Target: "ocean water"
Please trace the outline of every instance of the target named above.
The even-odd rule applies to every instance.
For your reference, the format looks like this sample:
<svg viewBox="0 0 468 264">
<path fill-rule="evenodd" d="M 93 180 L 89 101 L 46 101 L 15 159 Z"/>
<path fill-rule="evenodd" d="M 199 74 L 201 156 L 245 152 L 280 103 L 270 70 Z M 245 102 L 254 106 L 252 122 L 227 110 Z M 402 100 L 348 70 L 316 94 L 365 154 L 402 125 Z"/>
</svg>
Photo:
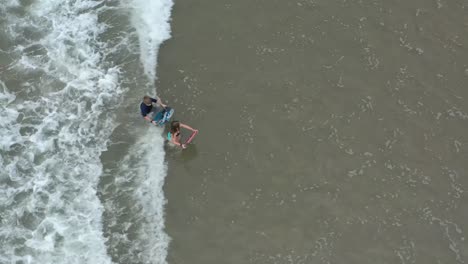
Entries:
<svg viewBox="0 0 468 264">
<path fill-rule="evenodd" d="M 169 239 L 164 232 L 163 206 L 165 201 L 162 186 L 166 172 L 161 131 L 136 119 L 139 98 L 144 94 L 155 95 L 154 83 L 158 48 L 170 35 L 169 17 L 172 5 L 172 1 L 94 1 L 86 0 L 4 1 L 0 5 L 1 24 L 0 61 L 0 155 L 0 263 L 164 263 Z M 111 141 L 114 130 L 125 122 L 121 113 L 126 106 L 132 109 L 125 126 L 130 124 L 139 132 L 125 136 L 129 142 L 125 152 L 111 153 L 109 159 L 119 164 L 111 169 L 106 168 L 103 153 L 120 143 Z M 140 148 L 146 144 L 154 146 L 149 151 Z"/>
<path fill-rule="evenodd" d="M 0 0 L 0 263 L 228 263 L 277 264 L 332 263 L 466 263 L 468 258 L 467 222 L 468 121 L 468 66 L 467 1 L 432 1 L 228 0 L 183 1 L 144 0 Z M 158 95 L 177 110 L 174 117 L 200 130 L 193 144 L 184 151 L 164 145 L 163 129 L 150 126 L 139 118 L 138 105 L 143 94 Z"/>
<path fill-rule="evenodd" d="M 169 95 L 164 97 L 176 102 L 177 114 L 200 131 L 194 147 L 181 155 L 168 153 L 169 168 L 165 186 L 167 231 L 172 240 L 167 259 L 172 263 L 266 263 L 357 263 L 466 263 L 468 259 L 467 160 L 468 66 L 467 1 L 416 1 L 242 0 L 207 0 L 195 3 L 190 1 L 175 2 L 172 24 L 173 37 L 162 46 L 159 56 L 158 81 Z"/>
</svg>

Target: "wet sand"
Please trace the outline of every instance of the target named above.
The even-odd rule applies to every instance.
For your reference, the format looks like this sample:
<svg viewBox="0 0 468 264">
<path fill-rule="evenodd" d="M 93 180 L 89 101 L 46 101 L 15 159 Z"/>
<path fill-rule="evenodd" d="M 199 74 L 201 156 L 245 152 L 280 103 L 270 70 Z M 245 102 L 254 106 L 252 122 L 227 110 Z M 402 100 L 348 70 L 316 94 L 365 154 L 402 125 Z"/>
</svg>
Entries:
<svg viewBox="0 0 468 264">
<path fill-rule="evenodd" d="M 459 3 L 417 1 L 413 3 L 379 1 L 370 3 L 315 1 L 209 1 L 199 2 L 176 2 L 173 12 L 172 37 L 160 50 L 158 69 L 158 94 L 176 109 L 176 118 L 200 130 L 194 143 L 184 152 L 167 147 L 168 173 L 165 184 L 167 232 L 172 239 L 168 263 L 463 263 L 468 257 L 467 229 L 468 215 L 466 194 L 467 178 L 468 111 L 466 83 L 468 79 L 466 59 L 467 55 L 466 7 Z"/>
</svg>

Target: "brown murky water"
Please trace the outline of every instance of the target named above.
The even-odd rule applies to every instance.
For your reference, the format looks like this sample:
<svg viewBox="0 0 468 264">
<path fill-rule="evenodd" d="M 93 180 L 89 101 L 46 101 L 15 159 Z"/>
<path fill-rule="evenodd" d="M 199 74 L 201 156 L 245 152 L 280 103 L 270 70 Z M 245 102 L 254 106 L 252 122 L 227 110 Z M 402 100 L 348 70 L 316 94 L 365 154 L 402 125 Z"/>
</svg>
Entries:
<svg viewBox="0 0 468 264">
<path fill-rule="evenodd" d="M 159 92 L 178 109 L 177 117 L 198 128 L 200 132 L 195 145 L 183 153 L 168 149 L 169 170 L 165 187 L 167 232 L 172 238 L 168 261 L 174 263 L 464 263 L 468 256 L 467 232 L 468 214 L 466 193 L 467 179 L 468 110 L 467 17 L 468 2 L 454 1 L 272 1 L 176 1 L 172 23 L 173 37 L 162 46 L 159 59 Z"/>
</svg>

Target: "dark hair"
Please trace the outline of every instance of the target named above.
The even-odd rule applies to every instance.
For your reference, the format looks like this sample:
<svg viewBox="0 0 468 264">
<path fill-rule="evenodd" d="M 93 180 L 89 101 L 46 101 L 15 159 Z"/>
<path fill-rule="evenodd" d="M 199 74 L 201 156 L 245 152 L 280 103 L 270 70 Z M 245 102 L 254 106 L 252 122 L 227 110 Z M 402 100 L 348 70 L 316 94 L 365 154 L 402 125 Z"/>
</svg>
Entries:
<svg viewBox="0 0 468 264">
<path fill-rule="evenodd" d="M 173 121 L 171 122 L 170 131 L 171 133 L 175 133 L 179 131 L 180 127 L 180 122 L 178 121 Z"/>
</svg>

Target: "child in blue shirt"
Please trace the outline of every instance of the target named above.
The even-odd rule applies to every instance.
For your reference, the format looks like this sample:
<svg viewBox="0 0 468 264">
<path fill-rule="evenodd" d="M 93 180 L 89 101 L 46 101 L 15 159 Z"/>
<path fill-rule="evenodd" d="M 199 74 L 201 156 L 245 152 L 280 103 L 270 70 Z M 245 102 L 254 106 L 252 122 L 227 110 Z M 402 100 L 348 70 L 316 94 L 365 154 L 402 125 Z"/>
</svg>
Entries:
<svg viewBox="0 0 468 264">
<path fill-rule="evenodd" d="M 159 104 L 162 107 L 166 109 L 167 105 L 163 104 L 160 98 L 159 97 L 153 98 L 152 98 L 148 96 L 143 96 L 143 101 L 140 105 L 141 114 L 145 120 L 151 122 L 156 125 L 157 123 L 153 119 L 154 112 L 153 111 L 153 103 Z"/>
</svg>

